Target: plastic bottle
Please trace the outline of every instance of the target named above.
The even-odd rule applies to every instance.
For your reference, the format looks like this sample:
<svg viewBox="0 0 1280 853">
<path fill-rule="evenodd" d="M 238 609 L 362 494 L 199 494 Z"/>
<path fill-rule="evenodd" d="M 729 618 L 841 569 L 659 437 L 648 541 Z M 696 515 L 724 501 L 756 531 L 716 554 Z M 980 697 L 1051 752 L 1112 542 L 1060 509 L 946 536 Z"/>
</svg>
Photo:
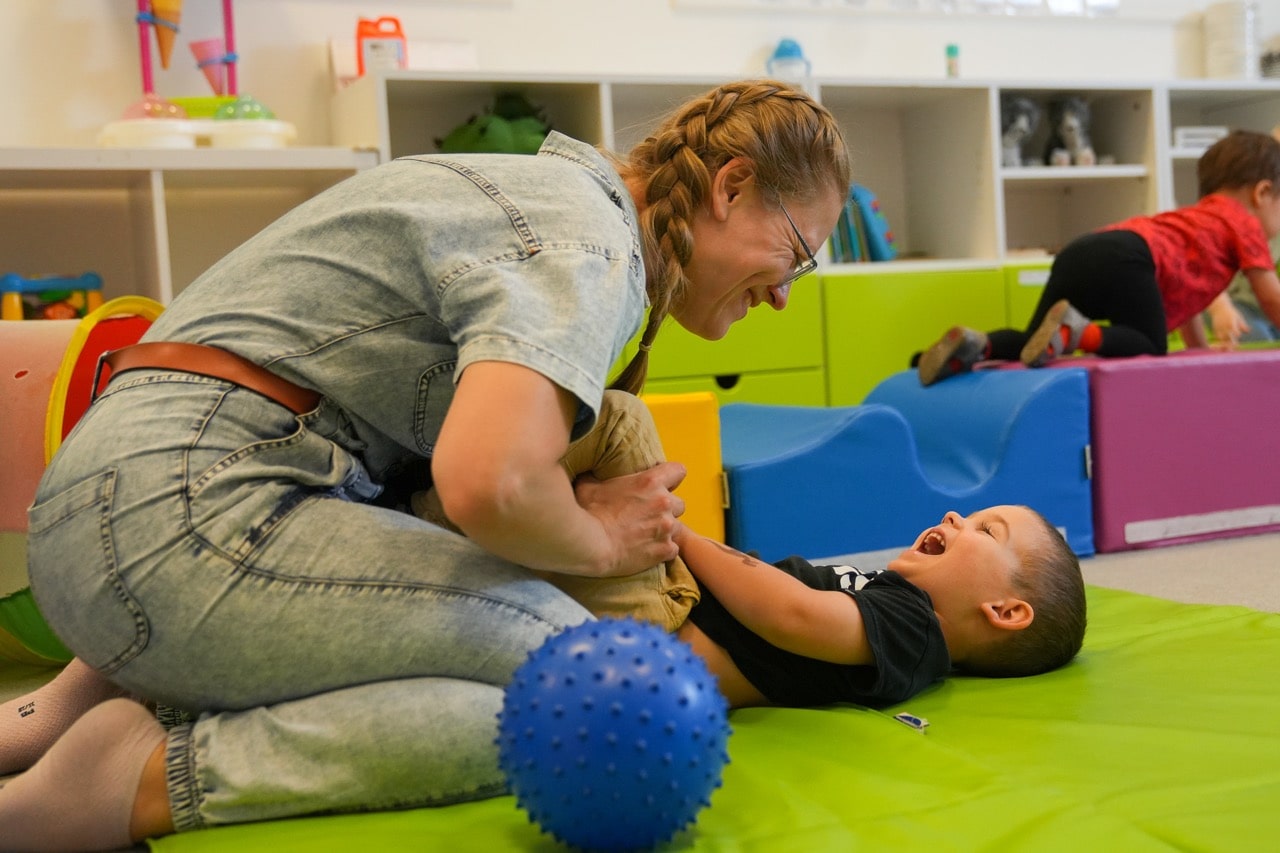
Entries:
<svg viewBox="0 0 1280 853">
<path fill-rule="evenodd" d="M 795 39 L 785 38 L 780 41 L 766 64 L 767 73 L 776 79 L 808 86 L 812 68 L 810 61 L 804 55 L 801 47 Z"/>
<path fill-rule="evenodd" d="M 373 19 L 359 18 L 356 31 L 358 73 L 362 77 L 367 70 L 404 68 L 407 61 L 406 39 L 398 19 L 390 16 Z"/>
</svg>

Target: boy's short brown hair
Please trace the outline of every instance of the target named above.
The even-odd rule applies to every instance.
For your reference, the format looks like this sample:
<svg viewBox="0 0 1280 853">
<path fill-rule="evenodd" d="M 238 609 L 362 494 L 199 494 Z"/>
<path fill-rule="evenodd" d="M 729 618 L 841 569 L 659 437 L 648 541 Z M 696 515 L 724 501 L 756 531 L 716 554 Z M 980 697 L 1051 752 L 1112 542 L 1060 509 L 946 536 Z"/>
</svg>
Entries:
<svg viewBox="0 0 1280 853">
<path fill-rule="evenodd" d="M 1280 144 L 1272 135 L 1237 129 L 1213 145 L 1201 156 L 1197 164 L 1197 174 L 1200 198 L 1214 192 L 1252 186 L 1266 179 L 1280 185 Z"/>
</svg>

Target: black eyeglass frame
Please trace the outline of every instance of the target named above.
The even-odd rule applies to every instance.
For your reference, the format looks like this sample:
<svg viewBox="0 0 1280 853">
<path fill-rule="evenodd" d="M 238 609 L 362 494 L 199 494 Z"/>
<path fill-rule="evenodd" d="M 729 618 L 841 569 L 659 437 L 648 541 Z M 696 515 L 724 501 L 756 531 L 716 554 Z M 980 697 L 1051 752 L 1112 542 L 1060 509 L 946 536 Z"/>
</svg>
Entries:
<svg viewBox="0 0 1280 853">
<path fill-rule="evenodd" d="M 788 285 L 803 276 L 817 270 L 818 262 L 815 255 L 801 233 L 784 205 L 779 201 L 779 205 L 808 259 L 798 263 L 788 276 L 779 282 L 779 286 Z"/>
</svg>

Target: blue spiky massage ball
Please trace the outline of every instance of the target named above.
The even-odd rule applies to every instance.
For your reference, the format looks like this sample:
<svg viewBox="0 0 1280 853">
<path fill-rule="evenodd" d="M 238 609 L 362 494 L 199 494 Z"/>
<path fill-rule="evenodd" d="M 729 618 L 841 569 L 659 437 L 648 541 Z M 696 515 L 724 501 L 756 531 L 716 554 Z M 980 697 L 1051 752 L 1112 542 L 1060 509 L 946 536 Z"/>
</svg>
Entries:
<svg viewBox="0 0 1280 853">
<path fill-rule="evenodd" d="M 625 850 L 649 848 L 668 840 L 691 823 L 720 783 L 728 736 L 727 705 L 707 667 L 688 645 L 657 627 L 630 619 L 604 619 L 572 627 L 550 638 L 519 667 L 506 691 L 499 719 L 499 762 L 514 796 L 532 821 L 563 843 L 586 850 Z"/>
</svg>

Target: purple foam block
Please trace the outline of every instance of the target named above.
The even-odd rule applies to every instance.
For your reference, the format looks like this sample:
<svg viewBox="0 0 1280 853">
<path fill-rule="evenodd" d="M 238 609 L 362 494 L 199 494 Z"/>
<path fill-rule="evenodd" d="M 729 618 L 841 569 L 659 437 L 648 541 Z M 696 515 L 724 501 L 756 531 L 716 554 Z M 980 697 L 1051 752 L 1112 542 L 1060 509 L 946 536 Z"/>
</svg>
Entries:
<svg viewBox="0 0 1280 853">
<path fill-rule="evenodd" d="M 1090 367 L 1095 544 L 1100 553 L 1150 547 L 1280 529 L 1280 464 L 1275 461 L 1272 438 L 1280 427 L 1280 350 L 1256 350 L 1231 353 L 1183 352 L 1167 356 L 1094 361 Z"/>
</svg>

